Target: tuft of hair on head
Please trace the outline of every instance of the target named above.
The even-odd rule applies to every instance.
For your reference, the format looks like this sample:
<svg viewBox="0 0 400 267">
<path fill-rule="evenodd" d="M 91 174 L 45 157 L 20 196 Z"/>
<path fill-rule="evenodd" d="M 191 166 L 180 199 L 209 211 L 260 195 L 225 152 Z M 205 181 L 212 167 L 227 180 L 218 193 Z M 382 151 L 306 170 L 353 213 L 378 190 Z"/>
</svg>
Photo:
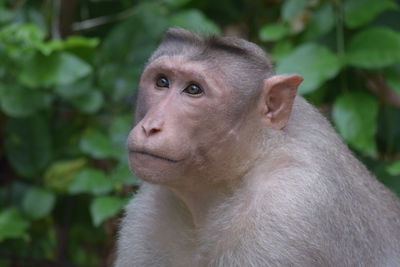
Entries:
<svg viewBox="0 0 400 267">
<path fill-rule="evenodd" d="M 182 28 L 173 27 L 175 28 L 169 28 L 165 33 L 159 46 L 155 52 L 153 53 L 148 62 L 151 62 L 162 56 L 173 56 L 189 54 L 193 53 L 194 48 L 203 47 L 203 39 L 198 35 L 192 32 Z"/>
<path fill-rule="evenodd" d="M 194 44 L 198 44 L 201 43 L 202 39 L 200 36 L 192 32 L 182 28 L 174 27 L 175 28 L 170 28 L 165 32 L 162 43 L 163 42 L 185 42 Z"/>
<path fill-rule="evenodd" d="M 169 28 L 165 33 L 159 47 L 152 56 L 150 62 L 161 56 L 166 55 L 170 56 L 190 54 L 192 60 L 210 59 L 210 55 L 214 56 L 219 53 L 230 54 L 230 56 L 243 57 L 244 59 L 253 61 L 260 67 L 272 70 L 272 65 L 268 55 L 260 47 L 253 43 L 247 41 L 243 39 L 231 36 L 208 35 L 202 36 L 182 28 L 173 28 Z"/>
<path fill-rule="evenodd" d="M 192 59 L 202 60 L 202 55 L 205 59 L 209 59 L 208 54 L 221 53 L 228 53 L 232 56 L 240 56 L 255 60 L 261 63 L 267 64 L 268 66 L 272 68 L 268 55 L 257 45 L 240 38 L 229 36 L 222 36 L 211 34 L 202 36 L 182 28 L 178 28 L 170 28 L 166 31 L 160 44 L 157 50 L 154 52 L 149 61 L 152 61 L 161 56 L 165 55 L 169 56 L 191 54 Z"/>
</svg>

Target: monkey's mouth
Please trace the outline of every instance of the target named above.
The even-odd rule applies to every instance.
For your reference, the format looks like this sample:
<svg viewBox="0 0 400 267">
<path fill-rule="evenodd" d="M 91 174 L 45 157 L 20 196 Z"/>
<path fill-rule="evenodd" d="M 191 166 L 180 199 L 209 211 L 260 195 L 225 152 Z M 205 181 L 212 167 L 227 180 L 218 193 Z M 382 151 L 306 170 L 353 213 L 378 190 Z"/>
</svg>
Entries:
<svg viewBox="0 0 400 267">
<path fill-rule="evenodd" d="M 176 160 L 172 159 L 157 155 L 144 151 L 134 150 L 129 150 L 129 153 L 135 153 L 144 155 L 152 157 L 158 159 L 174 163 L 177 163 L 181 161 L 182 160 Z"/>
</svg>

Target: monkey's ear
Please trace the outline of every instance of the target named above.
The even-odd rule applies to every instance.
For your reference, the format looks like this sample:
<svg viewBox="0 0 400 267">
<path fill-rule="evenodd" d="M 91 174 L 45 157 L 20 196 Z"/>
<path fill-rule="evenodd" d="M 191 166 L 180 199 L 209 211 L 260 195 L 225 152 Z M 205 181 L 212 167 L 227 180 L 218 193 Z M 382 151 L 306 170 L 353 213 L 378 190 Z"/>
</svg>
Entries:
<svg viewBox="0 0 400 267">
<path fill-rule="evenodd" d="M 286 126 L 290 116 L 293 104 L 299 84 L 303 81 L 302 77 L 298 75 L 275 75 L 264 80 L 263 87 L 261 108 L 262 114 L 267 126 L 275 130 L 279 130 Z"/>
</svg>

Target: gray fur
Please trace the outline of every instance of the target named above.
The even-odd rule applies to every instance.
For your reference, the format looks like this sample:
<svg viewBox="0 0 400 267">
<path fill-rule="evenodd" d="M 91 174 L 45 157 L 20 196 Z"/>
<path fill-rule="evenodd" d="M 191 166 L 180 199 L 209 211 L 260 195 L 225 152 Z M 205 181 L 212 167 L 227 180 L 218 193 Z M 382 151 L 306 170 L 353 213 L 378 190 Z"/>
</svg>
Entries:
<svg viewBox="0 0 400 267">
<path fill-rule="evenodd" d="M 299 95 L 295 100 L 291 117 L 286 127 L 280 131 L 266 129 L 263 147 L 265 153 L 246 174 L 230 196 L 222 199 L 219 203 L 211 208 L 208 217 L 201 228 L 194 227 L 189 211 L 180 199 L 166 187 L 144 182 L 140 190 L 126 208 L 126 214 L 119 233 L 116 267 L 170 266 L 174 267 L 201 266 L 219 267 L 302 266 L 400 266 L 400 201 L 386 188 L 355 158 L 324 117 Z"/>
</svg>

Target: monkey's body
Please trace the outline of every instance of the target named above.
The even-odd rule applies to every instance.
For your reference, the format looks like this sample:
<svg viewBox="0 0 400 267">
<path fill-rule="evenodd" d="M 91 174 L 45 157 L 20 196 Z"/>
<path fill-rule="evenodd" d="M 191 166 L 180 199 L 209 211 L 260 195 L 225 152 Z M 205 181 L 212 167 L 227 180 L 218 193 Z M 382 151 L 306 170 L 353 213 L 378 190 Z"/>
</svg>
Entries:
<svg viewBox="0 0 400 267">
<path fill-rule="evenodd" d="M 281 141 L 289 145 L 283 150 L 279 149 L 268 155 L 263 163 L 250 173 L 246 174 L 236 192 L 213 208 L 203 228 L 195 229 L 188 210 L 182 202 L 168 189 L 160 185 L 144 184 L 139 192 L 126 209 L 127 214 L 120 233 L 120 260 L 116 266 L 224 266 L 228 267 L 243 266 L 400 266 L 400 207 L 398 199 L 372 177 L 362 164 L 355 159 L 340 140 L 326 120 L 301 99 L 297 99 L 292 116 L 285 131 L 288 135 Z M 290 132 L 296 127 L 301 127 L 302 136 L 296 136 L 295 140 L 303 139 L 301 148 L 297 142 L 292 148 Z M 312 116 L 296 116 L 296 105 L 303 110 L 313 113 Z M 307 118 L 318 119 L 317 128 L 308 128 L 309 122 Z M 320 153 L 312 155 L 305 153 L 311 149 Z"/>
<path fill-rule="evenodd" d="M 257 112 L 252 113 L 251 108 L 246 109 L 249 117 L 240 120 L 240 127 L 233 126 L 225 130 L 225 135 L 217 135 L 208 148 L 199 150 L 203 156 L 205 152 L 218 162 L 192 160 L 187 176 L 178 174 L 176 179 L 170 177 L 175 170 L 167 166 L 183 166 L 176 160 L 168 162 L 150 155 L 143 156 L 131 148 L 134 157 L 133 168 L 146 181 L 126 209 L 126 213 L 119 235 L 118 252 L 116 267 L 187 267 L 207 267 L 320 266 L 400 266 L 400 203 L 396 196 L 376 180 L 360 162 L 354 157 L 327 121 L 301 97 L 296 97 L 290 117 L 283 127 L 276 127 L 272 119 L 266 121 L 268 127 L 257 126 L 259 121 L 275 116 L 274 109 L 284 87 L 272 99 L 266 99 L 270 108 L 262 110 L 263 104 L 254 104 Z M 159 103 L 144 113 L 141 106 L 137 111 L 141 120 L 132 132 L 132 142 L 127 145 L 136 148 L 139 143 L 145 143 L 147 147 L 153 147 L 153 141 L 162 147 L 183 131 L 178 131 L 170 135 L 167 126 L 176 117 L 182 118 L 182 114 L 191 114 L 192 105 L 183 110 L 168 107 L 168 102 L 147 100 L 143 103 Z M 271 92 L 276 84 L 281 85 L 280 79 L 266 81 L 266 92 Z M 206 125 L 213 117 L 206 114 L 207 120 L 202 123 L 205 133 L 213 132 L 212 125 Z M 184 127 L 189 129 L 199 122 L 191 124 L 181 119 L 175 128 Z M 297 86 L 298 82 L 294 76 L 284 76 L 283 80 L 289 79 Z M 172 85 L 164 101 L 172 101 Z M 166 150 L 170 155 L 180 155 L 171 147 Z M 162 125 L 155 121 L 167 113 Z M 172 139 L 160 143 L 164 134 Z M 194 138 L 193 142 L 205 139 L 189 134 Z M 218 131 L 223 127 L 213 123 Z M 222 112 L 213 112 L 217 118 Z M 182 144 L 190 143 L 183 138 Z M 265 115 L 267 110 L 273 115 Z M 203 128 L 195 128 L 198 133 Z M 203 96 L 211 98 L 210 93 Z M 266 130 L 259 131 L 258 127 Z"/>
</svg>

